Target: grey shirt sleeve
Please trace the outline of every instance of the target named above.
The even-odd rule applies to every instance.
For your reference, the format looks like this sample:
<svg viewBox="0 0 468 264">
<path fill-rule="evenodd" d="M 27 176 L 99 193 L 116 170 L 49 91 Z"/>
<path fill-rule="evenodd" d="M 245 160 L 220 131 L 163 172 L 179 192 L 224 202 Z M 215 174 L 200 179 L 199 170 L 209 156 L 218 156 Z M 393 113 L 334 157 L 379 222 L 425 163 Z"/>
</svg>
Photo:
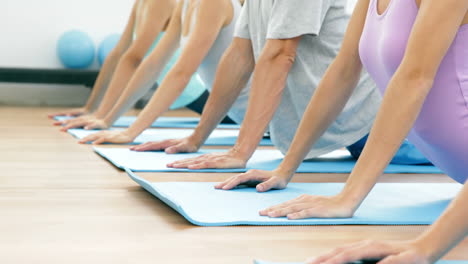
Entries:
<svg viewBox="0 0 468 264">
<path fill-rule="evenodd" d="M 332 4 L 332 0 L 275 0 L 274 3 L 271 14 L 271 18 L 268 26 L 267 39 L 288 39 L 298 37 L 304 35 L 319 35 L 323 23 L 326 15 Z"/>
<path fill-rule="evenodd" d="M 247 1 L 246 1 L 242 8 L 241 12 L 236 23 L 236 27 L 234 33 L 234 37 L 237 37 L 247 39 L 251 39 L 248 23 L 249 20 L 248 15 L 249 10 L 248 9 L 248 5 Z"/>
</svg>

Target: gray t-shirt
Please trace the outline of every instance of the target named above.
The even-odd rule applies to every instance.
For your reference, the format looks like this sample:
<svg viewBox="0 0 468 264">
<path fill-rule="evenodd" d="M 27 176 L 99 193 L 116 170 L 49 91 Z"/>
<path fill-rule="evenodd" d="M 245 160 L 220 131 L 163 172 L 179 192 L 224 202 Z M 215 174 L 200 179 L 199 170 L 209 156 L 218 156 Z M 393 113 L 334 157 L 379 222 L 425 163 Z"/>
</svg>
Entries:
<svg viewBox="0 0 468 264">
<path fill-rule="evenodd" d="M 287 39 L 302 36 L 297 51 L 296 60 L 289 74 L 281 103 L 269 126 L 272 140 L 276 147 L 284 153 L 288 150 L 304 112 L 313 94 L 326 70 L 338 53 L 349 18 L 345 12 L 346 0 L 247 0 L 243 8 L 236 27 L 235 36 L 251 40 L 256 61 L 259 57 L 267 39 Z M 343 111 L 313 147 L 306 158 L 312 158 L 355 143 L 369 132 L 379 106 L 381 98 L 374 83 L 369 77 L 367 73 L 363 73 L 359 84 Z"/>
</svg>

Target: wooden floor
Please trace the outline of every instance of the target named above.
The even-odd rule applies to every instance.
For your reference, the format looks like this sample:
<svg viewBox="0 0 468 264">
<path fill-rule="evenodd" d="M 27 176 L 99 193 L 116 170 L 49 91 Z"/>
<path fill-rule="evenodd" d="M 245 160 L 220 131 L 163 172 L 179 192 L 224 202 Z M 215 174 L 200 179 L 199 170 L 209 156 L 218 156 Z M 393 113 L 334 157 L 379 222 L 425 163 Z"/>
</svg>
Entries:
<svg viewBox="0 0 468 264">
<path fill-rule="evenodd" d="M 232 263 L 251 263 L 254 258 L 278 261 L 299 261 L 342 244 L 363 239 L 412 239 L 425 230 L 427 226 L 392 226 L 250 227 L 195 227 L 164 204 L 139 187 L 123 173 L 92 152 L 90 146 L 80 145 L 69 135 L 58 131 L 47 118 L 46 114 L 57 109 L 0 107 L 0 263 L 7 263 L 193 263 L 207 264 Z M 220 181 L 232 174 L 199 174 L 139 173 L 152 181 Z M 381 180 L 388 182 L 450 182 L 449 178 L 442 175 L 386 175 Z M 347 175 L 337 174 L 303 174 L 295 181 L 310 182 L 344 182 Z M 447 255 L 447 259 L 468 259 L 468 241 L 466 240 Z"/>
</svg>

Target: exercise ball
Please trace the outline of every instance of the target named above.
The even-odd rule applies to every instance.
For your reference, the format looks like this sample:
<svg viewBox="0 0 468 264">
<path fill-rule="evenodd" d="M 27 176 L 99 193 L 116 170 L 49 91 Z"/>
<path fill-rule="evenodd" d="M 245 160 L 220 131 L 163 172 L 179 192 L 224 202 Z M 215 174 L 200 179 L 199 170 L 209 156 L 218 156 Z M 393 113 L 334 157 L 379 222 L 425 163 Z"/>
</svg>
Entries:
<svg viewBox="0 0 468 264">
<path fill-rule="evenodd" d="M 206 85 L 196 72 L 192 77 L 190 81 L 182 93 L 177 99 L 170 107 L 171 110 L 181 108 L 186 106 L 193 102 L 201 96 L 206 90 Z M 157 81 L 159 85 L 163 82 L 164 78 L 177 62 L 181 54 L 181 50 L 179 48 L 175 53 L 168 63 L 167 63 L 165 67 L 161 73 L 159 78 Z M 155 40 L 145 56 L 147 56 L 151 53 L 161 39 L 165 33 L 161 33 Z"/>
<path fill-rule="evenodd" d="M 100 44 L 98 50 L 98 61 L 101 67 L 104 64 L 105 60 L 110 52 L 113 50 L 118 43 L 122 35 L 118 34 L 114 34 L 107 36 Z"/>
<path fill-rule="evenodd" d="M 61 62 L 65 67 L 75 69 L 81 69 L 89 67 L 94 61 L 95 55 L 95 47 L 93 42 L 89 35 L 81 31 L 77 30 L 72 30 L 66 32 L 62 34 L 58 41 L 57 46 L 57 53 Z"/>
</svg>

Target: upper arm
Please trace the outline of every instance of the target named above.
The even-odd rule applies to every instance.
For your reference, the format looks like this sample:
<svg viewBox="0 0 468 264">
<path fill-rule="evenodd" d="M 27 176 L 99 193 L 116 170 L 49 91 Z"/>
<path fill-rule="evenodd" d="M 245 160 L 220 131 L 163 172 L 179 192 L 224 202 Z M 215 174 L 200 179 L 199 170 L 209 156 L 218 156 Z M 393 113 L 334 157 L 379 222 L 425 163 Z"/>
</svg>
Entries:
<svg viewBox="0 0 468 264">
<path fill-rule="evenodd" d="M 128 51 L 134 55 L 142 58 L 148 51 L 151 46 L 154 42 L 158 35 L 163 31 L 164 27 L 171 18 L 171 16 L 174 10 L 173 5 L 171 1 L 155 1 L 150 4 L 148 8 L 141 13 L 139 18 L 142 22 L 141 26 L 136 33 L 136 39 L 132 43 Z"/>
<path fill-rule="evenodd" d="M 294 62 L 296 55 L 297 48 L 300 42 L 301 36 L 289 39 L 268 39 L 262 51 L 262 53 L 258 62 L 266 60 L 270 61 L 279 58 L 283 58 L 292 63 Z"/>
<path fill-rule="evenodd" d="M 196 17 L 196 23 L 190 34 L 187 44 L 182 51 L 181 55 L 176 63 L 175 68 L 184 72 L 191 73 L 195 72 L 214 44 L 226 20 L 226 16 L 223 12 L 219 12 L 219 10 L 225 10 L 227 4 L 230 4 L 230 1 L 210 0 L 201 1 Z"/>
<path fill-rule="evenodd" d="M 170 58 L 179 46 L 181 31 L 181 19 L 182 7 L 183 1 L 179 1 L 178 5 L 174 10 L 171 17 L 170 22 L 164 35 L 157 45 L 147 58 L 144 63 L 148 69 L 152 68 L 165 58 Z"/>
<path fill-rule="evenodd" d="M 465 16 L 468 10 L 468 0 L 446 0 L 442 1 L 436 0 L 425 0 L 421 2 L 418 15 L 415 22 L 409 39 L 404 57 L 396 75 L 404 74 L 405 78 L 433 81 L 441 62 L 452 43 Z"/>
<path fill-rule="evenodd" d="M 125 28 L 114 50 L 118 53 L 121 54 L 125 52 L 131 44 L 132 43 L 133 33 L 134 28 L 136 19 L 136 7 L 137 3 L 136 1 L 133 7 L 129 18 Z"/>
<path fill-rule="evenodd" d="M 356 6 L 352 15 L 345 34 L 344 37 L 341 48 L 335 60 L 336 65 L 343 66 L 347 70 L 351 70 L 357 74 L 361 73 L 362 65 L 359 54 L 359 44 L 364 27 L 366 19 L 369 6 L 369 0 L 359 0 Z"/>
<path fill-rule="evenodd" d="M 247 39 L 238 37 L 234 37 L 234 38 L 231 44 L 228 48 L 223 56 L 228 56 L 237 58 L 241 60 L 246 68 L 243 69 L 247 71 L 247 72 L 252 73 L 253 70 L 255 66 L 255 60 L 252 45 L 251 39 Z"/>
</svg>

